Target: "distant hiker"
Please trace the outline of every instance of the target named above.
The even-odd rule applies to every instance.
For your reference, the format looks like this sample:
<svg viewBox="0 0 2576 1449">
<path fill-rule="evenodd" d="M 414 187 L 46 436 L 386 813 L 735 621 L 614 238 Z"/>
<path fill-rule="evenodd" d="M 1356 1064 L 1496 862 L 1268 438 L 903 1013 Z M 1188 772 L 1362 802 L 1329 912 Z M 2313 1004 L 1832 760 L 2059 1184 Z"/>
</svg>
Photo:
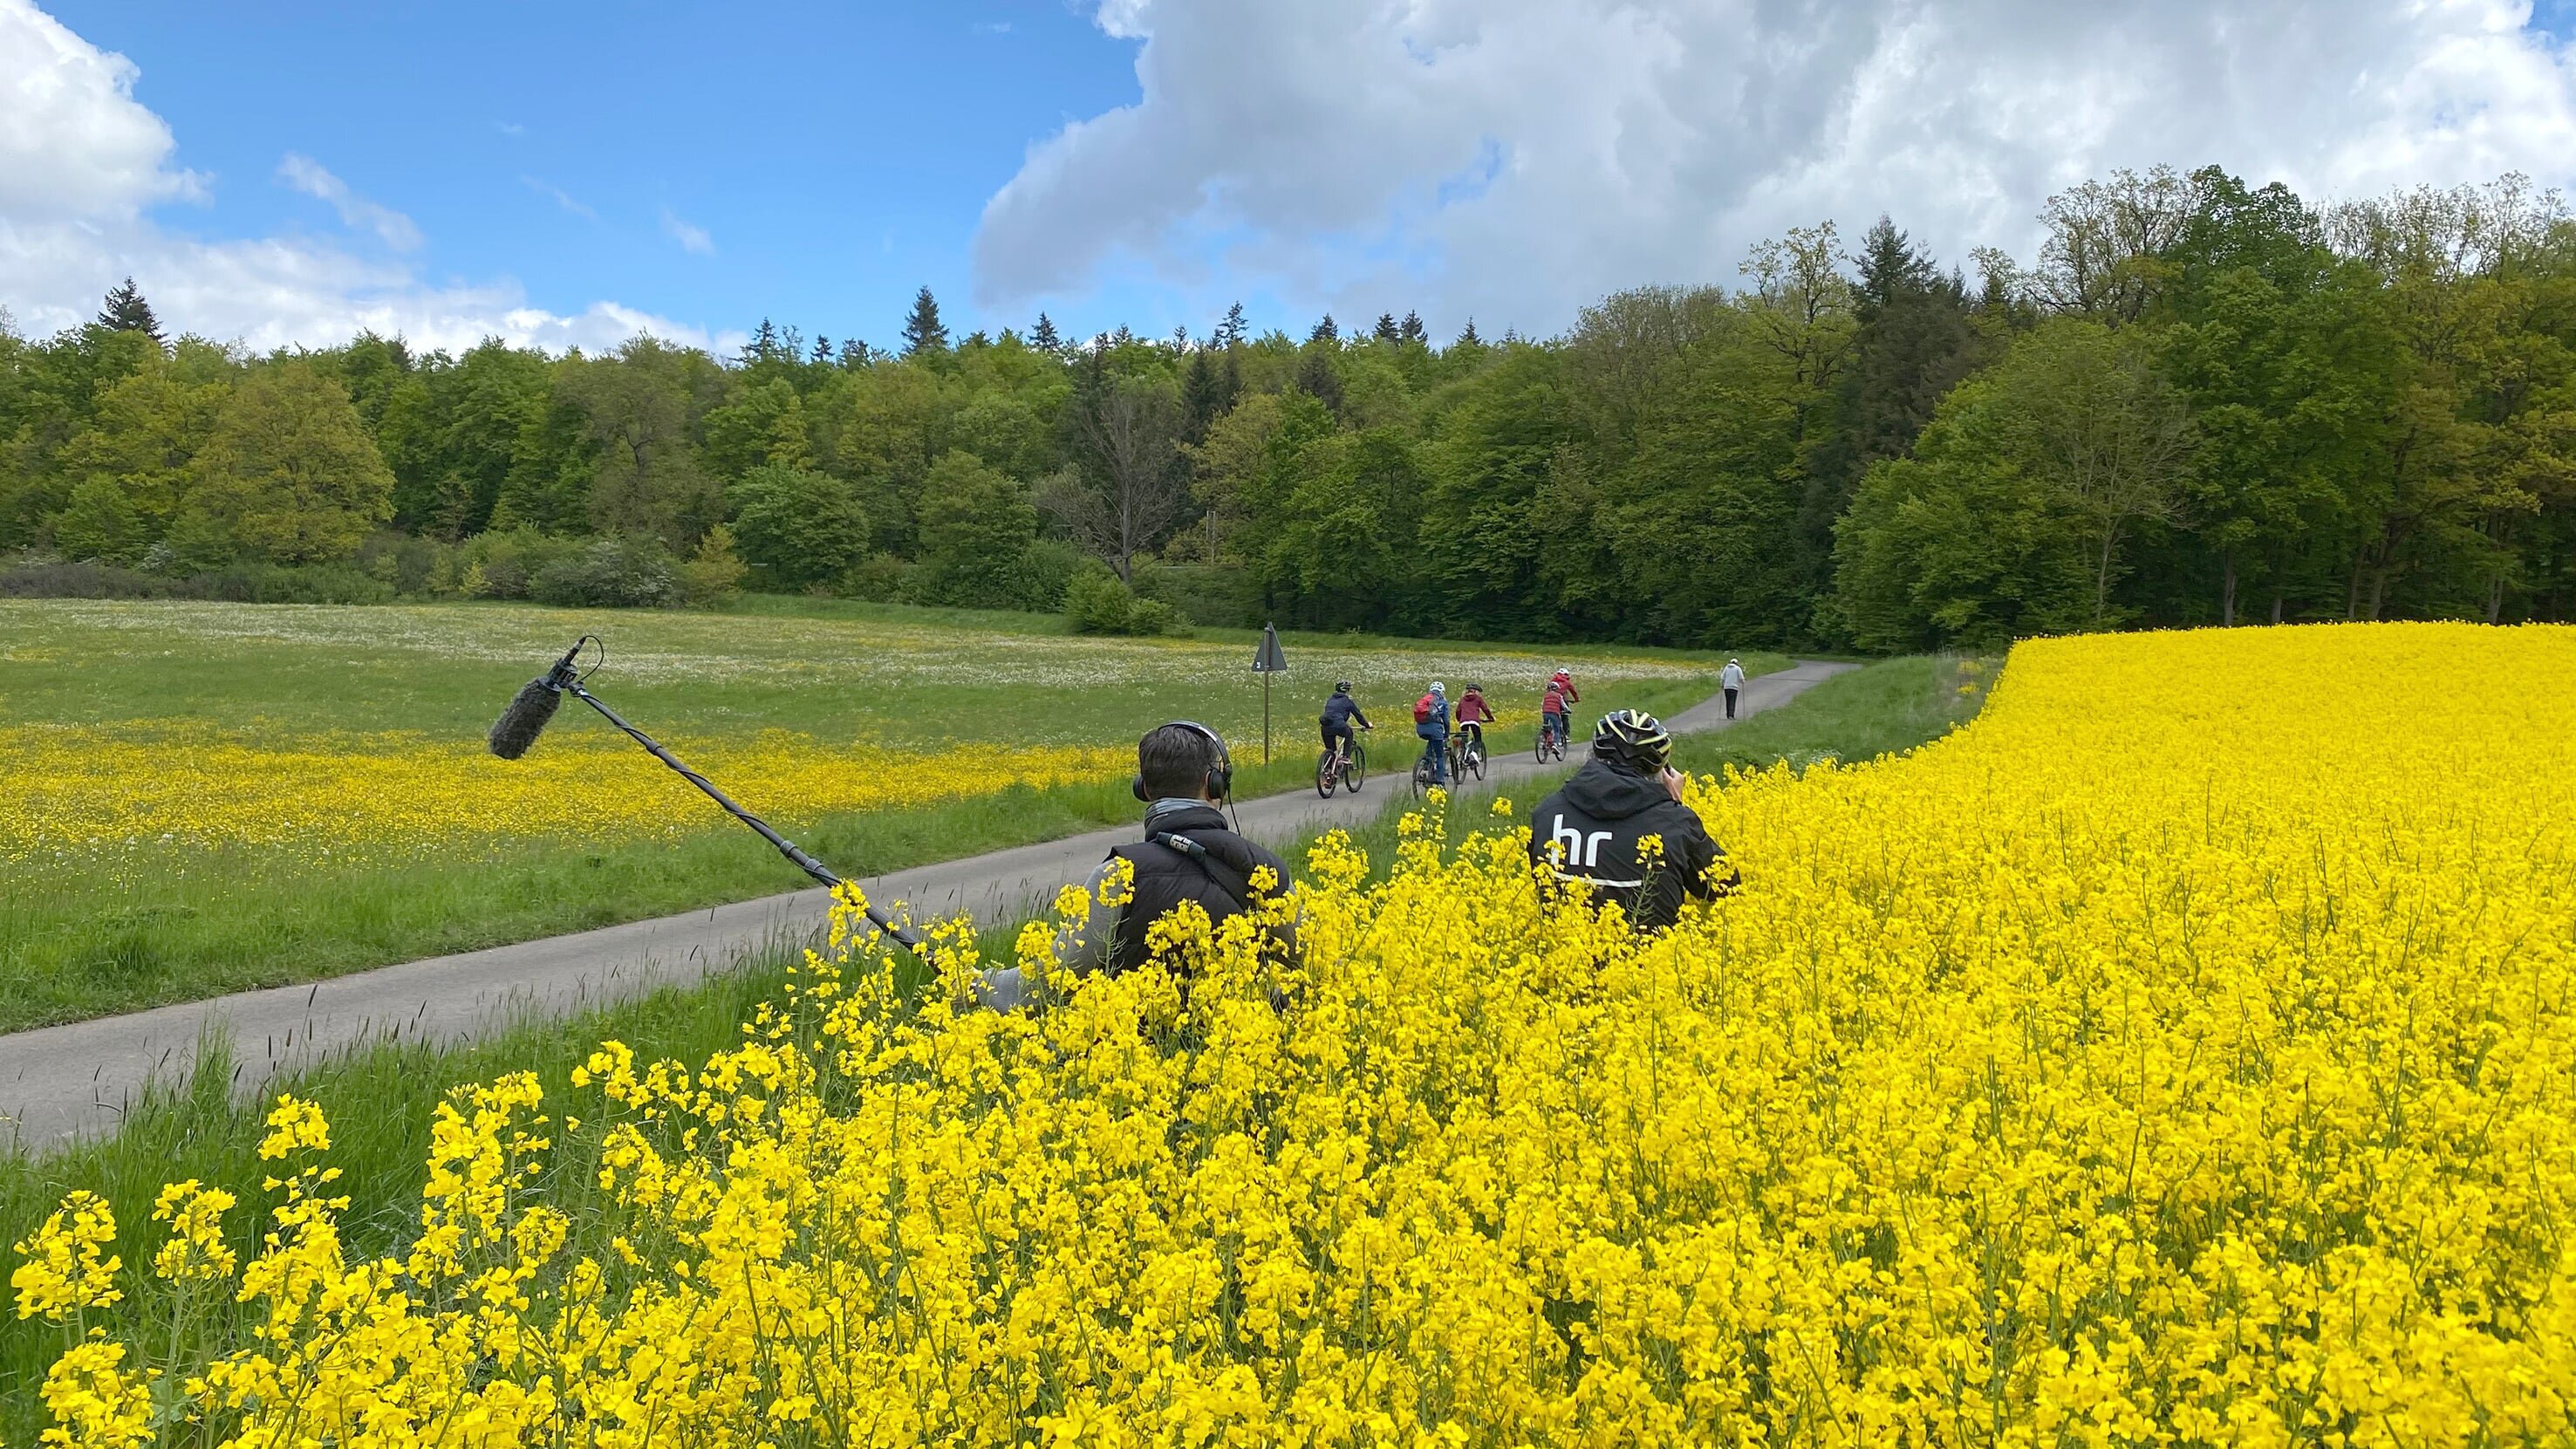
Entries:
<svg viewBox="0 0 2576 1449">
<path fill-rule="evenodd" d="M 1482 694 L 1480 685 L 1469 682 L 1456 705 L 1455 717 L 1460 733 L 1480 750 L 1484 747 L 1482 727 L 1485 723 L 1496 722 L 1496 717 Z"/>
<path fill-rule="evenodd" d="M 1724 693 L 1726 718 L 1731 721 L 1737 717 L 1738 699 L 1745 680 L 1744 672 L 1738 659 L 1730 658 L 1721 672 L 1720 681 Z"/>
<path fill-rule="evenodd" d="M 1264 897 L 1250 878 L 1264 867 L 1274 875 L 1273 894 L 1288 890 L 1289 870 L 1282 858 L 1233 831 L 1219 807 L 1230 795 L 1231 757 L 1216 732 L 1193 721 L 1176 721 L 1149 731 L 1140 741 L 1133 793 L 1147 804 L 1140 842 L 1115 847 L 1085 883 L 1094 903 L 1086 923 L 1058 942 L 1058 962 L 1076 974 L 1126 972 L 1148 961 L 1147 930 L 1154 922 L 1186 902 L 1197 903 L 1215 925 L 1249 910 Z M 1039 986 L 1013 967 L 983 973 L 974 992 L 978 1003 L 993 1010 L 1011 1010 L 1030 1001 Z M 1116 860 L 1133 865 L 1132 895 L 1123 906 L 1102 905 L 1099 898 Z M 1279 943 L 1293 947 L 1293 929 Z"/>
<path fill-rule="evenodd" d="M 1670 735 L 1653 716 L 1621 709 L 1604 717 L 1595 731 L 1590 757 L 1564 786 L 1541 802 L 1532 815 L 1529 849 L 1533 861 L 1562 880 L 1586 886 L 1595 904 L 1618 903 L 1638 929 L 1657 930 L 1674 923 L 1685 898 L 1708 899 L 1729 892 L 1740 880 L 1731 869 L 1718 879 L 1725 858 L 1696 813 L 1681 802 L 1683 777 L 1669 767 Z M 1661 838 L 1661 858 L 1645 859 L 1638 843 L 1648 835 Z"/>
<path fill-rule="evenodd" d="M 1328 752 L 1338 747 L 1347 755 L 1352 748 L 1353 738 L 1351 724 L 1355 720 L 1361 729 L 1373 729 L 1371 723 L 1352 698 L 1350 682 L 1342 681 L 1335 684 L 1333 692 L 1325 704 L 1320 719 L 1323 746 Z"/>
<path fill-rule="evenodd" d="M 1560 668 L 1554 673 L 1543 694 L 1541 707 L 1543 732 L 1562 744 L 1570 742 L 1568 726 L 1568 707 L 1580 699 L 1567 670 Z"/>
</svg>

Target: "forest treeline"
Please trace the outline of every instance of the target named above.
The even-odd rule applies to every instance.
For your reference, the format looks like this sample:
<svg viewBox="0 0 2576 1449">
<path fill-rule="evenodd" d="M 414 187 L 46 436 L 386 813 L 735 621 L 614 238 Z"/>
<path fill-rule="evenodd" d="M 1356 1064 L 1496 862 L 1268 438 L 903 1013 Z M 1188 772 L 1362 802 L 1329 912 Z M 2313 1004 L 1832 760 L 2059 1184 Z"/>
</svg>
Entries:
<svg viewBox="0 0 2576 1449">
<path fill-rule="evenodd" d="M 2344 618 L 2568 619 L 2576 608 L 2576 224 L 2521 178 L 2322 207 L 2224 171 L 2119 173 L 2048 199 L 2045 246 L 2026 262 L 1989 248 L 1945 265 L 1884 219 L 1860 239 L 1807 228 L 1754 249 L 1733 286 L 1648 287 L 1604 297 L 1559 338 L 1430 338 L 1416 316 L 1252 336 L 1238 306 L 1206 336 L 1060 338 L 1054 325 L 952 338 L 925 288 L 895 348 L 762 326 L 729 358 L 640 336 L 607 354 L 552 356 L 491 341 L 455 356 L 368 334 L 338 348 L 255 356 L 162 331 L 129 283 L 90 325 L 34 341 L 0 328 L 0 546 L 28 569 L 177 583 L 246 569 L 319 573 L 394 592 L 654 603 L 748 587 L 949 604 L 1051 608 L 1128 588 L 1203 621 L 1502 637 L 1912 650 L 2087 628 Z"/>
</svg>

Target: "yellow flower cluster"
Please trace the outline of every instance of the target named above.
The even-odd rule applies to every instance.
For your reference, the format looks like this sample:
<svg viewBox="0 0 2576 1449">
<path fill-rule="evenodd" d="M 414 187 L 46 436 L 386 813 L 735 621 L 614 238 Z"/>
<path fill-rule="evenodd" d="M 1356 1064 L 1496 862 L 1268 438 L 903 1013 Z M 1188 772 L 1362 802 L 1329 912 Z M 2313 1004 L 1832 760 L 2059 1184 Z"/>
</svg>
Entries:
<svg viewBox="0 0 2576 1449">
<path fill-rule="evenodd" d="M 0 756 L 20 784 L 0 800 L 0 863 L 82 864 L 143 849 L 246 849 L 348 863 L 410 860 L 511 839 L 625 839 L 682 834 L 721 822 L 719 811 L 688 785 L 615 736 L 551 739 L 516 763 L 494 759 L 476 742 L 433 742 L 416 735 L 324 735 L 263 747 L 212 731 L 165 725 L 0 728 Z M 1011 747 L 925 751 L 850 747 L 836 752 L 803 735 L 769 732 L 748 742 L 682 747 L 683 756 L 752 808 L 800 819 L 831 812 L 918 806 L 1025 785 L 1040 786 L 1108 777 L 1133 767 L 1132 747 Z"/>
<path fill-rule="evenodd" d="M 942 927 L 927 1006 L 851 916 L 737 1047 L 694 1069 L 604 1045 L 575 1084 L 585 1122 L 553 1124 L 525 1076 L 458 1093 L 439 1113 L 417 1244 L 381 1261 L 347 1260 L 310 1107 L 281 1103 L 272 1144 L 296 1172 L 237 1288 L 257 1331 L 180 1375 L 189 1442 L 348 1445 L 1228 1444 L 2419 1445 L 2567 1443 L 2576 1396 L 2576 1028 L 2576 633 L 2371 626 L 2049 641 L 2017 649 L 1979 721 L 1909 758 L 1698 782 L 1692 796 L 1744 875 L 1740 891 L 1647 938 L 1542 888 L 1516 829 L 1451 841 L 1438 812 L 1409 828 L 1385 882 L 1338 836 L 1307 860 L 1293 961 L 1251 920 L 1166 922 L 1181 968 L 1072 980 L 1055 971 L 1044 929 L 1022 932 L 1015 956 L 1056 988 L 1033 1016 L 953 1010 L 981 950 L 963 926 Z M 112 1437 L 139 1376 L 85 1344 L 56 1413 Z M 78 1210 L 27 1244 L 43 1285 L 76 1275 Z"/>
</svg>

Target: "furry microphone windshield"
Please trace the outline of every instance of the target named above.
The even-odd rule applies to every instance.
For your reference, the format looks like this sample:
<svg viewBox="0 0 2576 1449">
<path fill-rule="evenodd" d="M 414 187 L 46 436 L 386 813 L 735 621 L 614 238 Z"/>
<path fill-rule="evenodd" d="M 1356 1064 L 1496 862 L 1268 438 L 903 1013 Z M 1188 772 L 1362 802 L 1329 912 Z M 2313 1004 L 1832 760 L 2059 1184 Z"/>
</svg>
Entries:
<svg viewBox="0 0 2576 1449">
<path fill-rule="evenodd" d="M 573 679 L 573 665 L 582 645 L 578 643 L 544 675 L 531 681 L 520 690 L 493 725 L 488 738 L 490 751 L 503 760 L 516 760 L 523 755 L 549 723 L 560 703 L 561 692 Z"/>
<path fill-rule="evenodd" d="M 561 695 L 548 676 L 531 681 L 520 690 L 491 728 L 488 744 L 492 753 L 503 760 L 515 760 L 521 757 L 544 729 L 559 706 Z"/>
</svg>

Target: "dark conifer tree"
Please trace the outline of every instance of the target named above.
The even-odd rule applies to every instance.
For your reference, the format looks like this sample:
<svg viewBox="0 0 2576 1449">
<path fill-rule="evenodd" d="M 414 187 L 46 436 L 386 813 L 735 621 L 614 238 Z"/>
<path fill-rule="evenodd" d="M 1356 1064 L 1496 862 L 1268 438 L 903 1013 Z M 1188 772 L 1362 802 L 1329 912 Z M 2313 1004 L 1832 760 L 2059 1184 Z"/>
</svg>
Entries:
<svg viewBox="0 0 2576 1449">
<path fill-rule="evenodd" d="M 1214 333 L 1213 340 L 1216 346 L 1230 348 L 1243 342 L 1248 334 L 1242 303 L 1235 301 L 1230 307 Z"/>
<path fill-rule="evenodd" d="M 1855 290 L 1855 310 L 1865 324 L 1903 295 L 1929 291 L 1939 275 L 1931 260 L 1914 252 L 1906 235 L 1893 227 L 1891 219 L 1884 213 L 1866 234 L 1858 263 L 1861 277 Z"/>
<path fill-rule="evenodd" d="M 1427 329 L 1417 311 L 1409 310 L 1399 325 L 1399 336 L 1403 342 L 1417 344 L 1427 344 Z"/>
<path fill-rule="evenodd" d="M 1186 324 L 1176 325 L 1172 338 L 1172 344 L 1175 351 L 1190 351 L 1190 338 Z"/>
<path fill-rule="evenodd" d="M 1295 386 L 1323 403 L 1338 419 L 1344 405 L 1343 388 L 1327 349 L 1311 347 L 1306 350 L 1295 380 Z"/>
<path fill-rule="evenodd" d="M 1037 350 L 1052 356 L 1061 355 L 1065 349 L 1064 343 L 1055 325 L 1047 314 L 1042 310 L 1030 334 L 1030 343 Z"/>
<path fill-rule="evenodd" d="M 924 284 L 919 290 L 902 332 L 905 344 L 905 357 L 911 357 L 924 351 L 941 352 L 949 347 L 949 334 L 941 318 L 938 305 L 929 287 Z"/>
<path fill-rule="evenodd" d="M 827 335 L 817 333 L 810 358 L 811 364 L 820 365 L 829 363 L 833 356 L 833 348 Z"/>
<path fill-rule="evenodd" d="M 1391 312 L 1384 312 L 1378 320 L 1373 333 L 1374 340 L 1391 344 L 1399 341 L 1399 333 L 1397 321 Z"/>
<path fill-rule="evenodd" d="M 1193 351 L 1191 364 L 1184 378 L 1182 392 L 1184 441 L 1194 444 L 1204 441 L 1208 426 L 1224 411 L 1223 381 L 1207 349 Z"/>
<path fill-rule="evenodd" d="M 1333 317 L 1328 312 L 1320 320 L 1310 334 L 1309 342 L 1337 343 L 1339 339 L 1338 327 Z"/>
<path fill-rule="evenodd" d="M 113 330 L 139 332 L 159 343 L 165 341 L 156 316 L 130 276 L 122 284 L 108 291 L 97 323 Z"/>
<path fill-rule="evenodd" d="M 1483 343 L 1471 315 L 1454 345 L 1474 347 L 1481 347 Z"/>
<path fill-rule="evenodd" d="M 770 319 L 764 317 L 751 337 L 740 350 L 737 361 L 746 366 L 775 360 L 780 354 L 782 345 L 779 333 Z"/>
</svg>

